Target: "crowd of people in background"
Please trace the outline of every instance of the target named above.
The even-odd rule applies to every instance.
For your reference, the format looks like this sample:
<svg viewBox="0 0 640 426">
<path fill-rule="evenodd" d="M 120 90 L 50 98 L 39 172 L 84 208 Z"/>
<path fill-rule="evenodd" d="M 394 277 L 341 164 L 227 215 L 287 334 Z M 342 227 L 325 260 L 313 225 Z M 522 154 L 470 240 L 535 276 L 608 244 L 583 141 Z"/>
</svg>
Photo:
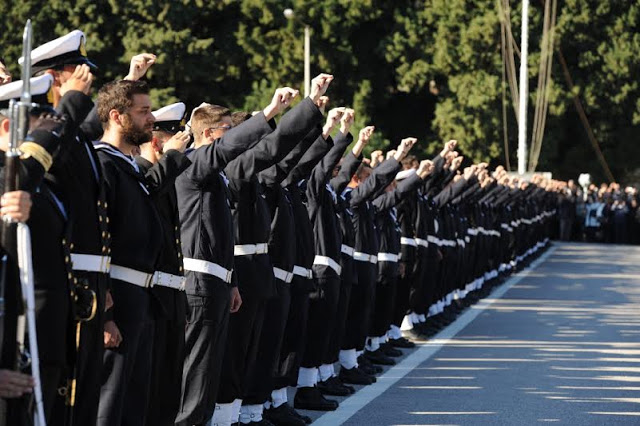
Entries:
<svg viewBox="0 0 640 426">
<path fill-rule="evenodd" d="M 640 244 L 640 219 L 638 189 L 632 186 L 623 187 L 618 183 L 602 184 L 598 186 L 585 180 L 578 184 L 573 180 L 569 180 L 563 187 L 559 197 L 558 212 L 558 239 L 564 241 L 573 241 L 596 242 L 618 244 Z"/>
</svg>

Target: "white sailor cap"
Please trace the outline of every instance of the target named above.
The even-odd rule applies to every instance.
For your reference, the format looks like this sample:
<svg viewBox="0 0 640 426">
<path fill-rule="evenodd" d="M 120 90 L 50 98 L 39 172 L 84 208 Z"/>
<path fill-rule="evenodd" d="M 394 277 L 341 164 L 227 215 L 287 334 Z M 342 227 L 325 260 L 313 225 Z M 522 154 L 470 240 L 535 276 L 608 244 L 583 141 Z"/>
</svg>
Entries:
<svg viewBox="0 0 640 426">
<path fill-rule="evenodd" d="M 66 35 L 46 43 L 31 51 L 32 71 L 34 74 L 46 69 L 57 68 L 67 65 L 76 65 L 87 64 L 93 71 L 97 70 L 97 66 L 88 59 L 85 44 L 85 36 L 83 32 L 79 30 L 74 30 Z M 21 65 L 25 59 L 21 57 L 18 61 Z"/>
<path fill-rule="evenodd" d="M 51 90 L 53 85 L 53 77 L 48 74 L 37 77 L 30 78 L 30 90 L 33 103 L 38 104 L 38 107 L 32 109 L 32 113 L 39 113 L 45 110 L 53 110 L 53 95 Z M 21 97 L 23 84 L 23 80 L 18 80 L 5 85 L 0 86 L 0 109 L 7 109 L 12 98 L 17 100 Z"/>
<path fill-rule="evenodd" d="M 185 128 L 188 130 L 192 129 L 191 128 L 191 123 L 193 116 L 194 113 L 199 109 L 206 106 L 211 105 L 211 104 L 204 102 L 203 101 L 200 105 L 192 110 L 189 121 L 186 124 Z"/>
<path fill-rule="evenodd" d="M 410 168 L 412 169 L 403 170 L 397 173 L 395 180 L 399 181 L 407 178 L 411 176 L 416 173 L 416 169 Z"/>
<path fill-rule="evenodd" d="M 186 107 L 184 103 L 180 102 L 168 105 L 156 111 L 152 112 L 156 120 L 154 124 L 154 129 L 171 133 L 176 133 L 179 131 L 184 129 L 184 118 Z"/>
</svg>

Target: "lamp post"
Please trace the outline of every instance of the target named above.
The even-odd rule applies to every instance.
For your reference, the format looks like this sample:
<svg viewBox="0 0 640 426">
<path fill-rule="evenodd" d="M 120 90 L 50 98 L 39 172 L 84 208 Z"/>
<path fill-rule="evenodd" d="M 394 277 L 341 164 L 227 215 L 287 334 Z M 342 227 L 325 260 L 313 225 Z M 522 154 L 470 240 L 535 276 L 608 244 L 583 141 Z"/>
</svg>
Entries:
<svg viewBox="0 0 640 426">
<path fill-rule="evenodd" d="M 308 96 L 310 91 L 310 34 L 311 30 L 308 24 L 304 24 L 304 92 L 305 96 Z M 283 13 L 286 19 L 291 20 L 296 18 L 295 13 L 291 8 L 286 8 Z"/>
</svg>

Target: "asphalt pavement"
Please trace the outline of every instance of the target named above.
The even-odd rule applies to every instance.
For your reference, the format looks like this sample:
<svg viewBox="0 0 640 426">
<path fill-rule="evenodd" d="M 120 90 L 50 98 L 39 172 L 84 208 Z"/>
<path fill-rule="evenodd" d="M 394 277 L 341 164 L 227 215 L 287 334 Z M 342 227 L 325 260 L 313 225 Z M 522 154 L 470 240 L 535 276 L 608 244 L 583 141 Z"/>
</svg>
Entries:
<svg viewBox="0 0 640 426">
<path fill-rule="evenodd" d="M 565 243 L 554 243 L 553 247 L 530 267 L 507 281 L 487 298 L 470 308 L 448 327 L 409 353 L 395 366 L 385 372 L 374 385 L 359 388 L 357 394 L 342 400 L 338 411 L 315 417 L 314 425 L 538 425 L 640 425 L 640 247 Z"/>
</svg>

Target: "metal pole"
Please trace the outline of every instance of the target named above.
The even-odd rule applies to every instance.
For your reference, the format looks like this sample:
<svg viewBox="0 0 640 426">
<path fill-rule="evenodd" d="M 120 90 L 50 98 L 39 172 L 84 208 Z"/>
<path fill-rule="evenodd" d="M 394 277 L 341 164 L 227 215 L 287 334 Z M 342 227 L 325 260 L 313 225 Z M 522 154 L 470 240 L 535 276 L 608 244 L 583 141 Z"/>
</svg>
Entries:
<svg viewBox="0 0 640 426">
<path fill-rule="evenodd" d="M 310 27 L 307 25 L 305 25 L 304 32 L 304 91 L 305 97 L 309 96 L 310 90 Z"/>
<path fill-rule="evenodd" d="M 526 172 L 527 154 L 527 128 L 526 124 L 527 112 L 528 84 L 528 18 L 529 0 L 523 0 L 522 7 L 521 49 L 520 79 L 519 98 L 519 104 L 518 157 L 518 173 L 522 175 Z"/>
</svg>

